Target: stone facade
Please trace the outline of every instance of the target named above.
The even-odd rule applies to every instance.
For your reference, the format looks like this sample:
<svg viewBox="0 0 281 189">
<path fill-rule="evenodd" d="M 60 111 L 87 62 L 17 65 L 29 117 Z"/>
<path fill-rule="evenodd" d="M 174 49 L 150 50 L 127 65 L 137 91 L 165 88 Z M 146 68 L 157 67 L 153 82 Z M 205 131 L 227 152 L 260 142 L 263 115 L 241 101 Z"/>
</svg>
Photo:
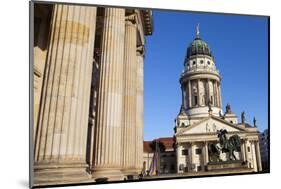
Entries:
<svg viewBox="0 0 281 189">
<path fill-rule="evenodd" d="M 255 172 L 262 171 L 261 160 L 259 146 L 258 131 L 256 125 L 252 126 L 244 121 L 243 117 L 240 124 L 236 115 L 232 112 L 229 103 L 224 114 L 222 109 L 221 86 L 221 77 L 216 67 L 212 53 L 208 45 L 199 37 L 199 30 L 197 30 L 197 36 L 187 49 L 187 54 L 184 63 L 184 69 L 181 75 L 180 80 L 182 92 L 182 104 L 178 115 L 175 120 L 175 131 L 177 162 L 177 173 L 183 174 L 205 172 L 204 174 L 213 174 L 215 168 L 222 168 L 223 173 L 234 173 L 229 170 L 235 167 L 236 172 Z M 241 138 L 241 150 L 233 152 L 237 158 L 237 161 L 223 164 L 214 162 L 216 158 L 209 151 L 209 144 L 216 144 L 218 141 L 217 131 L 224 129 L 227 131 L 227 138 L 236 134 Z M 220 158 L 224 161 L 229 162 L 229 152 L 220 154 Z M 237 162 L 241 162 L 241 167 L 237 168 Z"/>
<path fill-rule="evenodd" d="M 119 8 L 107 8 L 61 4 L 53 4 L 33 3 L 34 13 L 34 55 L 33 59 L 34 65 L 33 69 L 34 103 L 33 145 L 34 153 L 34 185 L 61 184 L 83 182 L 92 182 L 105 177 L 109 180 L 125 180 L 127 175 L 138 175 L 142 167 L 143 115 L 143 72 L 145 35 L 152 35 L 152 16 L 151 11 Z"/>
</svg>

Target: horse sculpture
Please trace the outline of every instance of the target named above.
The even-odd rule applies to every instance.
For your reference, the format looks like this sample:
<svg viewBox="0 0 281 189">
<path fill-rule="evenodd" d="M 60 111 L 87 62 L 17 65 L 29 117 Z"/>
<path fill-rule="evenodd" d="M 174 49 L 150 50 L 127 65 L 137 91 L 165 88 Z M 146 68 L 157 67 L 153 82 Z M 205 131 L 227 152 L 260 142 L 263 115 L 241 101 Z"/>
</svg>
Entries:
<svg viewBox="0 0 281 189">
<path fill-rule="evenodd" d="M 219 139 L 219 142 L 216 144 L 212 144 L 212 143 L 208 145 L 208 150 L 211 155 L 215 155 L 219 160 L 220 161 L 222 161 L 221 157 L 221 153 L 225 153 L 228 152 L 229 154 L 229 159 L 232 160 L 237 160 L 236 155 L 235 157 L 234 151 L 240 152 L 238 151 L 242 150 L 240 148 L 240 138 L 237 134 L 233 135 L 227 139 L 226 135 L 227 131 L 228 130 L 222 129 L 221 129 L 217 131 L 217 135 Z"/>
</svg>

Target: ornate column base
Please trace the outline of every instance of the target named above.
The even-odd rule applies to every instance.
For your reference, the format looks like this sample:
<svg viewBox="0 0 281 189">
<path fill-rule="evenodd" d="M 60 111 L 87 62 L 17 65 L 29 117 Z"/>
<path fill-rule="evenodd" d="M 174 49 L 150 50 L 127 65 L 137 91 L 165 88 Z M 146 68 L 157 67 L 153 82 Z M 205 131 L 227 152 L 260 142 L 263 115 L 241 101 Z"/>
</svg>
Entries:
<svg viewBox="0 0 281 189">
<path fill-rule="evenodd" d="M 119 170 L 121 169 L 115 168 L 93 168 L 92 171 L 92 179 L 96 180 L 97 179 L 101 178 L 105 178 L 109 179 L 106 181 L 117 181 L 124 180 L 124 174 Z"/>
<path fill-rule="evenodd" d="M 80 183 L 89 180 L 91 177 L 87 172 L 86 170 L 88 166 L 86 163 L 80 162 L 75 162 L 53 163 L 49 163 L 45 162 L 47 163 L 39 163 L 34 165 L 34 186 L 41 186 L 46 185 L 61 184 Z"/>
<path fill-rule="evenodd" d="M 123 169 L 122 172 L 125 176 L 132 175 L 139 175 L 141 171 L 141 168 L 140 170 L 135 168 L 125 168 L 127 169 Z"/>
</svg>

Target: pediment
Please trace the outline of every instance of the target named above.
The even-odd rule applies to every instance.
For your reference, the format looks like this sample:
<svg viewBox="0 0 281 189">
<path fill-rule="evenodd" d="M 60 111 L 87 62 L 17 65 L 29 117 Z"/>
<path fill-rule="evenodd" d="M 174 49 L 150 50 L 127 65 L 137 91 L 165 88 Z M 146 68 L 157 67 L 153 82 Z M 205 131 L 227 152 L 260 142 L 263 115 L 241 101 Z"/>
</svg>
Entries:
<svg viewBox="0 0 281 189">
<path fill-rule="evenodd" d="M 240 132 L 244 131 L 244 129 L 227 122 L 225 120 L 211 116 L 211 117 L 204 119 L 203 120 L 198 122 L 193 125 L 188 127 L 185 129 L 181 130 L 181 133 L 180 131 L 179 135 L 192 134 L 202 134 L 211 133 L 215 133 L 218 131 L 216 130 L 225 129 L 229 132 Z"/>
</svg>

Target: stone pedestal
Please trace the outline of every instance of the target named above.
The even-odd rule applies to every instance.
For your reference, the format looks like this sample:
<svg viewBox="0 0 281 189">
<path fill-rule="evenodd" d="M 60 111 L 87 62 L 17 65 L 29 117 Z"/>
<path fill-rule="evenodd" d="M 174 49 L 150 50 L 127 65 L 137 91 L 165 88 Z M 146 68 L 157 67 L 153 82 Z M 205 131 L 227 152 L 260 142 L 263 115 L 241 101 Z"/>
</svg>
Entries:
<svg viewBox="0 0 281 189">
<path fill-rule="evenodd" d="M 217 171 L 221 170 L 236 169 L 242 169 L 247 168 L 246 162 L 245 164 L 243 161 L 239 160 L 235 161 L 231 161 L 219 162 L 209 162 L 207 165 L 207 171 Z"/>
<path fill-rule="evenodd" d="M 55 4 L 54 9 L 51 27 L 50 41 L 45 71 L 45 76 L 43 84 L 41 108 L 39 114 L 39 118 L 37 129 L 35 134 L 34 171 L 34 185 L 80 182 L 89 178 L 86 169 L 86 139 L 88 122 L 90 87 L 91 83 L 92 61 L 92 55 L 94 44 L 95 31 L 96 9 L 95 7 Z"/>
<path fill-rule="evenodd" d="M 91 170 L 94 179 L 107 177 L 109 181 L 114 180 L 123 180 L 123 175 L 121 172 L 121 157 L 123 148 L 121 142 L 122 135 L 121 134 L 121 129 L 123 98 L 123 77 L 124 55 L 125 16 L 125 10 L 117 8 L 105 8 L 104 17 L 104 21 L 101 50 L 100 71 L 100 76 L 97 100 L 97 110 L 94 143 L 94 153 L 93 164 Z"/>
</svg>

